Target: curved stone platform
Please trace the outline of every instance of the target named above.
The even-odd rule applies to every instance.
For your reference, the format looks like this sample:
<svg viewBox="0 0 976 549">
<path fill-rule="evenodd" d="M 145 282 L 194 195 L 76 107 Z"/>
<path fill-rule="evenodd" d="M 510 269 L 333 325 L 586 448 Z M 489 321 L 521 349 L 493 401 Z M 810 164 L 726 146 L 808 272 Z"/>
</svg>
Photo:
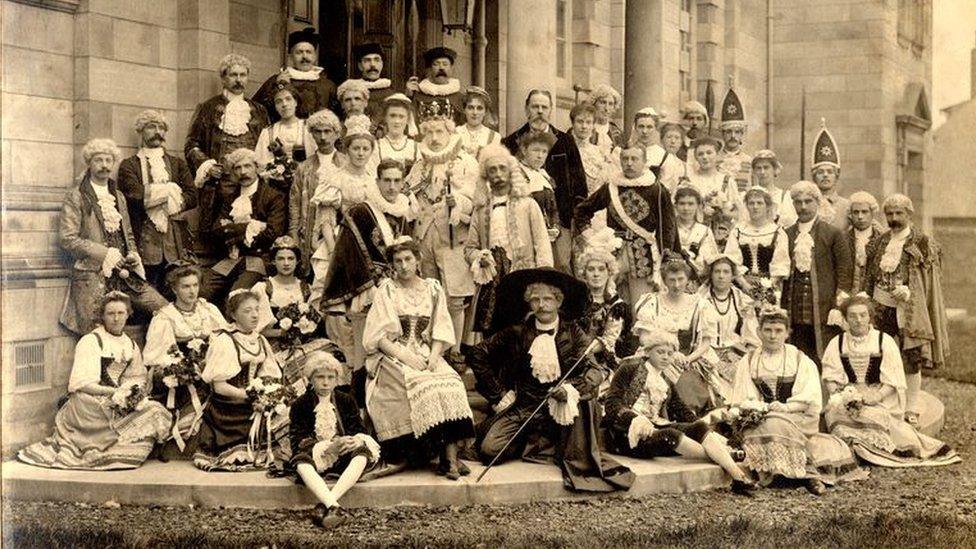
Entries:
<svg viewBox="0 0 976 549">
<path fill-rule="evenodd" d="M 307 508 L 316 502 L 308 491 L 287 479 L 268 479 L 263 472 L 241 473 L 206 473 L 195 468 L 188 462 L 149 462 L 136 470 L 105 472 L 66 471 L 40 468 L 13 461 L 2 463 L 3 496 L 16 500 L 81 502 L 98 505 L 108 501 L 124 504 L 149 505 L 260 508 Z M 578 494 L 564 489 L 560 472 L 555 466 L 515 462 L 496 467 L 478 484 L 474 480 L 483 469 L 482 465 L 468 462 L 473 474 L 458 481 L 450 481 L 426 471 L 412 471 L 357 484 L 341 500 L 346 507 L 387 507 L 399 505 L 455 505 L 513 503 L 559 499 L 578 499 L 608 495 Z M 681 493 L 719 488 L 729 485 L 730 478 L 715 464 L 679 458 L 659 458 L 647 461 L 618 457 L 637 474 L 637 479 L 630 491 L 615 493 L 619 495 L 639 496 L 657 493 Z M 936 435 L 942 427 L 944 408 L 938 399 L 924 392 L 921 425 L 925 434 Z"/>
</svg>

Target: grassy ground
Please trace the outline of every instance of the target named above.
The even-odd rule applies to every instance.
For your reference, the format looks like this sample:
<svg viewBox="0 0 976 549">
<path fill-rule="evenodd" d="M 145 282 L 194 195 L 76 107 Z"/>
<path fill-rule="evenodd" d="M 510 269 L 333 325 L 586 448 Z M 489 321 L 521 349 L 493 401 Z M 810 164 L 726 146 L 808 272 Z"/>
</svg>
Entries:
<svg viewBox="0 0 976 549">
<path fill-rule="evenodd" d="M 926 371 L 926 375 L 976 384 L 976 317 L 971 316 L 964 319 L 949 322 L 950 356 L 946 367 L 938 370 Z"/>
<path fill-rule="evenodd" d="M 609 498 L 567 502 L 554 501 L 509 506 L 413 507 L 351 510 L 351 522 L 326 533 L 313 527 L 303 511 L 124 507 L 116 508 L 65 504 L 4 502 L 3 547 L 282 547 L 334 546 L 345 547 L 710 547 L 976 547 L 976 407 L 976 385 L 928 377 L 923 386 L 947 404 L 946 424 L 941 436 L 962 454 L 965 462 L 945 468 L 913 469 L 873 469 L 869 480 L 832 489 L 824 496 L 816 499 L 801 488 L 764 490 L 751 500 L 720 491 L 628 498 Z"/>
</svg>

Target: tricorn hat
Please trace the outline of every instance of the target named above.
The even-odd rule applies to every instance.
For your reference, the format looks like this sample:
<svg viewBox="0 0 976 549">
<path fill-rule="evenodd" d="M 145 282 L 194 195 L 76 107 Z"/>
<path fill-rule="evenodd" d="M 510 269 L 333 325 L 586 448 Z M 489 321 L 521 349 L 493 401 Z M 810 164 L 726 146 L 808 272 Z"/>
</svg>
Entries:
<svg viewBox="0 0 976 549">
<path fill-rule="evenodd" d="M 502 277 L 498 284 L 496 292 L 495 310 L 492 319 L 492 328 L 496 331 L 522 322 L 530 311 L 524 297 L 525 292 L 529 285 L 536 283 L 542 283 L 559 289 L 564 295 L 560 311 L 560 320 L 565 321 L 574 321 L 584 314 L 588 300 L 588 289 L 584 282 L 568 274 L 550 267 L 537 268 L 516 270 Z"/>
<path fill-rule="evenodd" d="M 288 50 L 290 51 L 296 45 L 303 42 L 311 43 L 314 48 L 318 49 L 320 45 L 320 36 L 314 27 L 307 27 L 301 30 L 293 32 L 288 35 Z"/>
<path fill-rule="evenodd" d="M 821 118 L 821 129 L 817 135 L 812 153 L 812 157 L 811 170 L 823 165 L 831 165 L 840 170 L 839 151 L 836 142 L 826 126 L 825 118 Z"/>
<path fill-rule="evenodd" d="M 427 50 L 424 54 L 425 67 L 430 67 L 436 59 L 447 58 L 454 64 L 457 56 L 457 53 L 452 49 L 447 47 L 439 46 Z"/>
<path fill-rule="evenodd" d="M 378 43 L 372 42 L 358 45 L 353 48 L 354 58 L 358 61 L 367 55 L 375 54 L 383 56 L 382 46 Z"/>
<path fill-rule="evenodd" d="M 721 117 L 722 121 L 720 125 L 720 129 L 742 128 L 746 127 L 746 123 L 742 104 L 736 92 L 730 87 L 723 100 Z"/>
</svg>

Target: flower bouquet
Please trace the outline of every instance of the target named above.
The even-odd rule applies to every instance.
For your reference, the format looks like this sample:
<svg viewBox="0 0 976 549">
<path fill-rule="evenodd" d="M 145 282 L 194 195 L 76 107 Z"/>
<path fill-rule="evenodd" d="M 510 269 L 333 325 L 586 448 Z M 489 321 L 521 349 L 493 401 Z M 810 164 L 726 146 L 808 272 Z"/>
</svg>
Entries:
<svg viewBox="0 0 976 549">
<path fill-rule="evenodd" d="M 146 393 L 141 384 L 135 382 L 131 382 L 118 387 L 111 396 L 108 405 L 110 410 L 121 416 L 125 416 L 130 414 L 137 409 L 142 402 L 146 399 Z"/>
<path fill-rule="evenodd" d="M 833 407 L 839 406 L 843 408 L 849 417 L 854 418 L 858 416 L 865 405 L 863 396 L 857 388 L 853 385 L 847 385 L 840 391 L 831 396 L 829 404 Z"/>
<path fill-rule="evenodd" d="M 200 372 L 206 355 L 208 343 L 200 338 L 194 338 L 187 343 L 188 352 L 184 353 L 176 343 L 168 349 L 167 354 L 170 362 L 162 366 L 159 372 L 162 383 L 172 391 L 178 387 L 191 385 L 200 379 Z M 167 407 L 172 408 L 168 403 Z"/>
<path fill-rule="evenodd" d="M 265 463 L 269 465 L 274 464 L 274 458 L 272 450 L 272 419 L 276 416 L 286 416 L 289 412 L 289 406 L 299 397 L 293 385 L 283 384 L 280 378 L 268 376 L 260 376 L 252 379 L 245 390 L 249 401 L 254 409 L 247 447 L 249 457 L 256 462 L 257 458 L 254 452 L 254 448 L 261 446 L 262 431 L 261 426 L 265 426 L 263 436 L 265 440 Z"/>
<path fill-rule="evenodd" d="M 753 301 L 757 314 L 765 307 L 771 305 L 776 306 L 779 301 L 777 295 L 776 289 L 773 285 L 771 279 L 764 277 L 757 277 L 749 279 L 752 284 L 748 292 Z"/>
<path fill-rule="evenodd" d="M 274 186 L 284 191 L 288 190 L 292 183 L 295 169 L 297 165 L 292 156 L 284 147 L 280 139 L 276 138 L 269 146 L 269 150 L 273 155 L 274 159 L 265 166 L 265 170 L 259 175 Z"/>
<path fill-rule="evenodd" d="M 728 411 L 728 421 L 731 433 L 729 437 L 729 446 L 736 448 L 742 448 L 742 437 L 745 431 L 757 427 L 765 418 L 768 413 L 768 409 L 763 406 L 752 406 L 748 403 L 744 403 L 740 406 L 731 407 Z"/>
<path fill-rule="evenodd" d="M 295 302 L 280 308 L 277 315 L 278 327 L 282 332 L 282 337 L 288 342 L 289 346 L 293 348 L 310 340 L 322 319 L 320 313 L 308 304 L 303 302 Z"/>
</svg>

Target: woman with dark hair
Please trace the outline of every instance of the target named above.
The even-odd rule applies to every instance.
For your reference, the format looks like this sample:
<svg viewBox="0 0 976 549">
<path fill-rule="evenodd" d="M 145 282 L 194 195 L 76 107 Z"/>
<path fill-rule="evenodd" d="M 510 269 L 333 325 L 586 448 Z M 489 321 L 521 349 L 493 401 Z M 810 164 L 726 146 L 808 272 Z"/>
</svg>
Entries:
<svg viewBox="0 0 976 549">
<path fill-rule="evenodd" d="M 457 456 L 458 442 L 475 436 L 465 385 L 459 375 L 441 356 L 455 343 L 455 334 L 443 288 L 436 279 L 424 279 L 419 276 L 420 254 L 418 243 L 409 237 L 401 237 L 385 251 L 395 274 L 393 278 L 383 280 L 373 294 L 373 303 L 367 314 L 363 342 L 367 354 L 366 363 L 367 374 L 366 405 L 386 460 L 393 463 L 406 461 L 416 466 L 426 463 L 431 456 L 425 451 L 429 447 L 439 454 L 438 473 L 454 480 L 470 472 Z"/>
<path fill-rule="evenodd" d="M 829 431 L 849 443 L 860 458 L 874 465 L 893 467 L 945 465 L 960 461 L 959 456 L 944 443 L 920 432 L 904 420 L 906 381 L 899 347 L 895 340 L 872 326 L 873 301 L 864 294 L 858 294 L 847 299 L 840 307 L 847 325 L 846 332 L 832 339 L 827 345 L 822 361 L 822 379 L 829 395 L 824 414 Z"/>
<path fill-rule="evenodd" d="M 702 208 L 702 197 L 694 187 L 688 186 L 680 186 L 673 194 L 676 225 L 681 247 L 695 271 L 693 284 L 705 282 L 704 273 L 707 265 L 719 255 L 719 251 L 712 228 L 696 220 Z"/>
<path fill-rule="evenodd" d="M 264 170 L 270 162 L 275 161 L 274 149 L 279 148 L 285 156 L 292 159 L 296 164 L 302 162 L 318 148 L 306 126 L 306 120 L 297 117 L 299 106 L 300 97 L 296 89 L 289 85 L 278 86 L 273 96 L 274 105 L 280 119 L 260 132 L 255 149 L 259 170 Z"/>
<path fill-rule="evenodd" d="M 276 358 L 282 370 L 282 377 L 286 383 L 293 383 L 302 379 L 305 360 L 310 351 L 333 346 L 331 342 L 323 337 L 314 337 L 325 333 L 319 322 L 309 319 L 307 315 L 320 316 L 312 312 L 310 300 L 312 293 L 310 284 L 295 275 L 302 270 L 299 244 L 288 235 L 277 238 L 271 249 L 272 274 L 262 281 L 255 284 L 251 290 L 260 300 L 258 329 L 271 344 L 276 353 Z M 306 327 L 298 327 L 302 335 L 302 343 L 296 346 L 294 340 L 285 336 L 285 332 L 295 323 L 295 319 L 280 314 L 281 309 L 295 304 L 308 321 Z M 350 380 L 348 374 L 339 381 L 344 385 L 348 385 Z"/>
<path fill-rule="evenodd" d="M 457 127 L 455 133 L 461 137 L 461 145 L 467 153 L 480 160 L 478 155 L 482 149 L 489 145 L 501 145 L 501 135 L 496 131 L 497 123 L 493 111 L 493 106 L 491 98 L 487 91 L 477 86 L 470 86 L 466 89 L 463 99 L 463 106 L 466 123 Z"/>
<path fill-rule="evenodd" d="M 74 359 L 68 383 L 68 398 L 56 415 L 53 435 L 20 451 L 17 457 L 22 461 L 37 466 L 61 469 L 96 470 L 130 469 L 138 467 L 147 459 L 155 443 L 166 440 L 173 419 L 163 405 L 145 398 L 148 381 L 139 348 L 123 331 L 127 319 L 132 312 L 130 298 L 121 292 L 113 291 L 102 297 L 96 310 L 98 326 L 80 339 L 75 349 Z"/>
<path fill-rule="evenodd" d="M 696 293 L 689 292 L 687 288 L 692 271 L 687 262 L 678 254 L 666 251 L 661 269 L 664 291 L 646 294 L 635 303 L 635 318 L 672 334 L 678 339 L 679 345 L 674 357 L 674 367 L 664 373 L 676 387 L 684 401 L 698 417 L 720 404 L 726 396 L 727 386 L 714 374 L 713 367 L 718 361 L 711 348 L 715 339 L 718 314 L 707 299 Z"/>
<path fill-rule="evenodd" d="M 281 372 L 270 343 L 258 330 L 260 315 L 260 298 L 251 290 L 239 289 L 231 292 L 228 298 L 226 310 L 233 323 L 229 330 L 217 330 L 210 337 L 202 380 L 211 386 L 212 393 L 210 404 L 205 411 L 199 438 L 199 450 L 194 457 L 194 465 L 206 471 L 244 471 L 273 466 L 270 456 L 263 450 L 265 444 L 252 444 L 257 440 L 276 443 L 287 434 L 287 413 L 272 415 L 270 434 L 258 408 L 246 391 L 256 377 L 267 377 L 281 380 Z M 256 420 L 258 425 L 256 437 L 250 436 Z"/>
<path fill-rule="evenodd" d="M 175 427 L 172 431 L 172 439 L 160 450 L 163 458 L 190 459 L 195 451 L 195 439 L 209 395 L 209 387 L 200 380 L 184 385 L 176 385 L 173 378 L 166 379 L 162 372 L 163 368 L 173 362 L 172 351 L 174 347 L 185 356 L 203 349 L 211 334 L 217 330 L 227 329 L 228 325 L 219 309 L 199 296 L 201 273 L 198 267 L 192 264 L 181 262 L 170 264 L 165 277 L 168 287 L 175 297 L 174 301 L 157 311 L 148 328 L 144 353 L 144 363 L 150 368 L 152 383 L 152 398 L 164 404 L 174 412 Z"/>
<path fill-rule="evenodd" d="M 759 333 L 762 344 L 745 355 L 738 363 L 730 403 L 735 411 L 753 410 L 763 415 L 757 424 L 741 430 L 741 440 L 745 458 L 744 465 L 756 473 L 761 485 L 767 485 L 776 477 L 800 480 L 813 495 L 825 494 L 825 483 L 864 478 L 864 473 L 858 469 L 853 453 L 840 438 L 818 432 L 822 400 L 821 384 L 816 364 L 794 346 L 786 343 L 790 331 L 788 314 L 782 309 L 770 308 L 761 313 L 759 319 Z"/>
<path fill-rule="evenodd" d="M 725 247 L 725 252 L 733 261 L 744 266 L 745 272 L 737 279 L 737 283 L 752 296 L 759 307 L 763 304 L 778 305 L 781 292 L 781 280 L 789 275 L 791 267 L 789 252 L 789 241 L 785 232 L 774 220 L 773 198 L 765 188 L 756 186 L 746 190 L 743 200 L 749 218 L 739 222 L 730 232 Z"/>
<path fill-rule="evenodd" d="M 718 360 L 714 365 L 714 372 L 730 384 L 734 378 L 735 368 L 742 356 L 759 345 L 756 311 L 752 299 L 733 284 L 738 272 L 738 265 L 727 256 L 721 255 L 714 259 L 708 266 L 704 274 L 705 283 L 700 287 L 698 293 L 708 301 L 716 312 L 715 316 L 716 326 L 714 330 L 715 336 L 712 342 L 712 348 Z"/>
</svg>

